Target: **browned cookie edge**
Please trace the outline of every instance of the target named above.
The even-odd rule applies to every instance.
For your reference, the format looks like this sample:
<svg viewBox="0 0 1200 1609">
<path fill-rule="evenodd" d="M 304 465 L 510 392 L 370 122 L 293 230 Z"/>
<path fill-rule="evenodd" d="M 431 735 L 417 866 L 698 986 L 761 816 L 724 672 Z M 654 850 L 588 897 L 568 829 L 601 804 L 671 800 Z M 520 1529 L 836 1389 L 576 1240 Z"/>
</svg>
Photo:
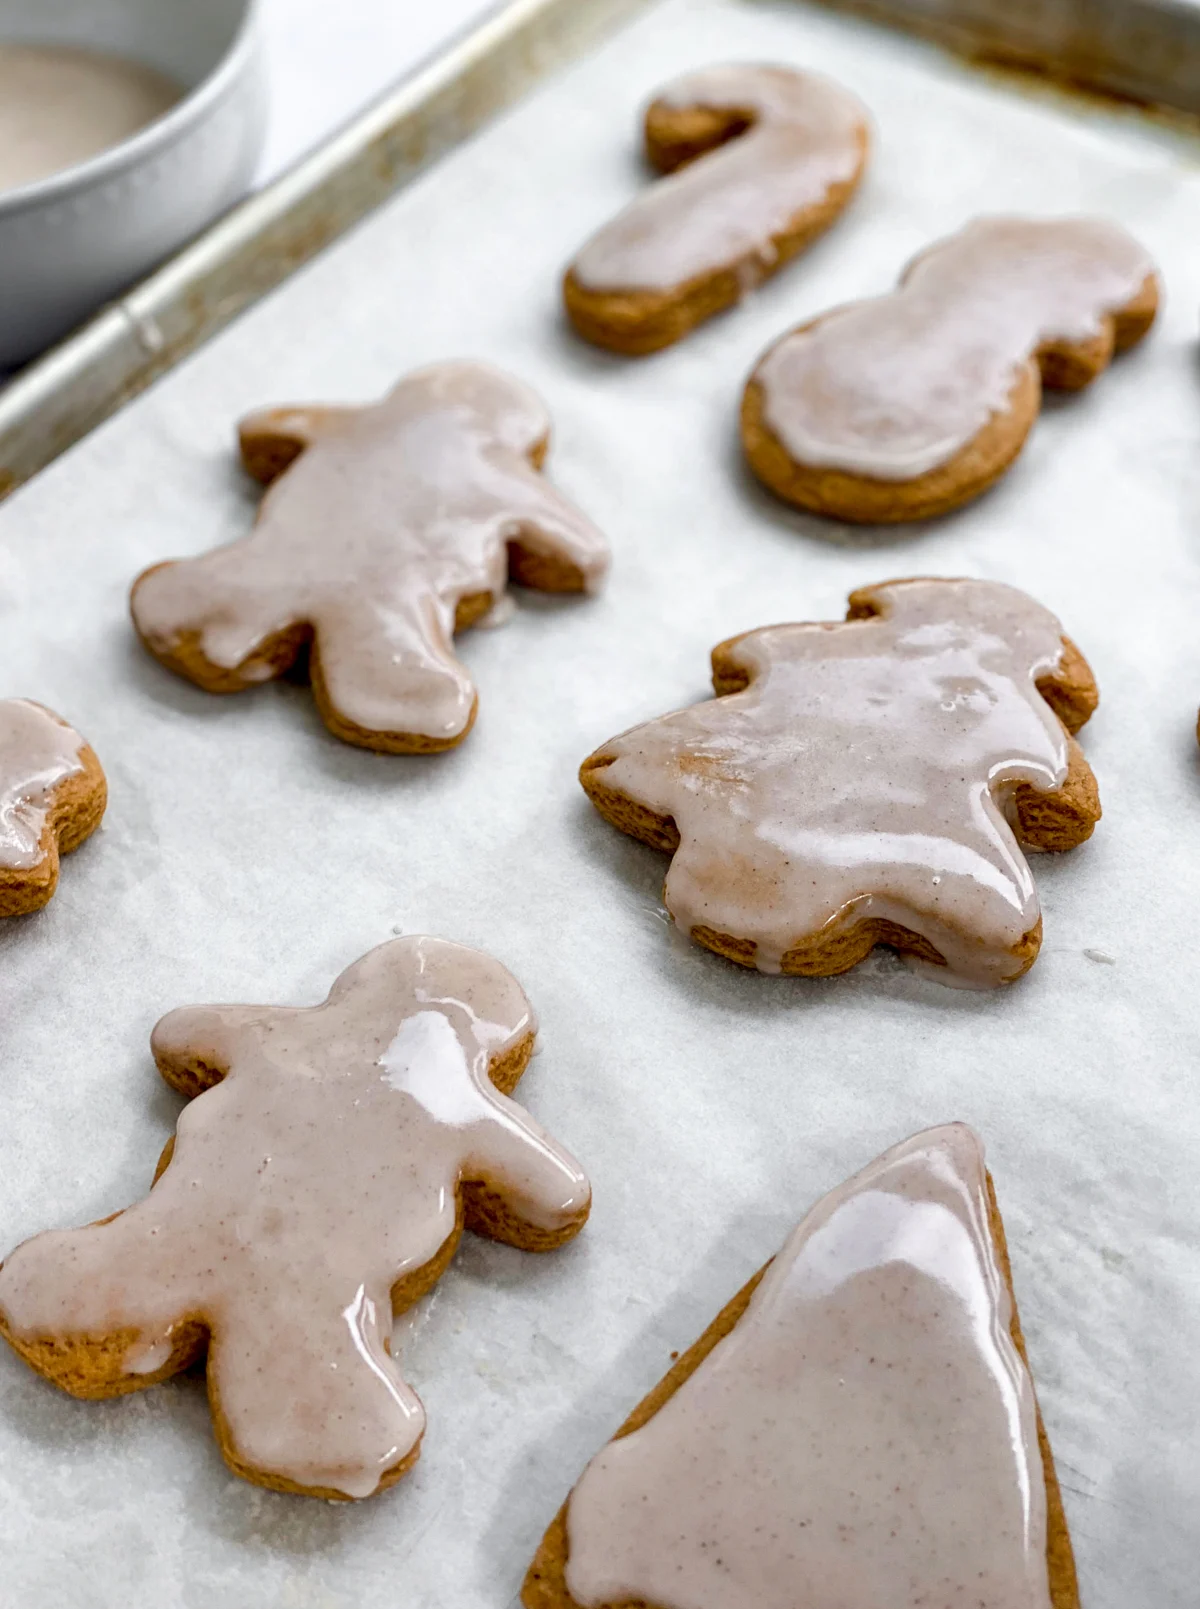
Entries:
<svg viewBox="0 0 1200 1609">
<path fill-rule="evenodd" d="M 840 975 L 858 965 L 879 944 L 935 966 L 946 966 L 945 958 L 929 939 L 902 924 L 883 918 L 856 919 L 853 911 L 835 916 L 820 932 L 799 938 L 781 957 L 781 974 L 814 978 Z M 1102 813 L 1095 777 L 1078 744 L 1070 736 L 1068 776 L 1057 790 L 1043 791 L 1022 783 L 1012 790 L 1012 806 L 1018 838 L 1028 847 L 1057 852 L 1073 848 L 1090 837 Z M 606 783 L 604 773 L 615 757 L 604 744 L 580 765 L 579 783 L 601 816 L 617 829 L 654 848 L 673 854 L 681 839 L 674 818 L 654 812 Z M 1098 691 L 1088 663 L 1072 640 L 1063 636 L 1063 657 L 1053 671 L 1039 680 L 1037 689 L 1070 734 L 1084 724 L 1098 704 Z M 718 643 L 712 652 L 712 681 L 718 698 L 744 691 L 753 679 L 734 652 L 744 633 Z M 700 925 L 688 936 L 724 958 L 751 969 L 756 968 L 756 942 Z M 1041 918 L 1011 949 L 1015 969 L 1004 982 L 1013 983 L 1034 965 L 1044 933 Z M 871 595 L 881 586 L 900 584 L 894 580 L 850 593 L 846 620 L 868 618 L 880 612 Z"/>
<path fill-rule="evenodd" d="M 204 1314 L 187 1315 L 178 1323 L 172 1357 L 152 1373 L 133 1376 L 122 1371 L 123 1358 L 139 1338 L 135 1328 L 99 1335 L 48 1336 L 25 1340 L 14 1336 L 0 1312 L 0 1335 L 35 1372 L 75 1397 L 97 1400 L 128 1394 L 162 1382 L 203 1358 L 210 1344 L 211 1324 Z M 394 1314 L 400 1314 L 430 1291 L 452 1261 L 464 1226 L 532 1252 L 553 1249 L 576 1234 L 588 1217 L 587 1205 L 562 1231 L 546 1232 L 494 1209 L 501 1194 L 486 1178 L 459 1181 L 455 1227 L 431 1259 L 393 1284 L 391 1295 Z M 217 1443 L 230 1470 L 249 1482 L 277 1491 L 338 1501 L 354 1501 L 333 1488 L 307 1487 L 240 1459 L 220 1407 L 214 1376 L 209 1375 L 209 1397 Z M 536 1035 L 532 1030 L 489 1062 L 488 1077 L 502 1093 L 511 1094 L 529 1063 Z M 171 1087 L 198 1093 L 220 1081 L 224 1070 L 164 1057 L 158 1067 Z M 391 1485 L 412 1467 L 419 1455 L 420 1443 L 381 1477 L 377 1491 Z M 175 1141 L 169 1137 L 154 1173 L 155 1183 L 170 1164 Z"/>
<path fill-rule="evenodd" d="M 748 280 L 758 283 L 772 275 L 830 227 L 843 212 L 861 181 L 869 150 L 869 133 L 865 122 L 858 129 L 858 161 L 851 177 L 830 186 L 820 201 L 793 213 L 784 228 L 769 238 L 773 254 L 768 265 L 766 252 L 737 260 L 665 290 L 642 290 L 616 287 L 600 291 L 583 286 L 570 266 L 563 277 L 565 311 L 576 332 L 593 344 L 630 356 L 646 355 L 675 343 L 704 321 L 739 301 L 746 291 Z M 754 118 L 748 109 L 671 106 L 656 100 L 647 110 L 645 124 L 647 156 L 662 171 L 669 172 L 698 159 L 752 127 Z"/>
<path fill-rule="evenodd" d="M 34 866 L 26 868 L 0 868 L 0 919 L 32 913 L 47 906 L 57 889 L 61 856 L 78 848 L 98 829 L 107 805 L 107 779 L 92 746 L 81 740 L 78 756 L 81 769 L 64 778 L 52 791 L 40 840 L 38 858 Z"/>
<path fill-rule="evenodd" d="M 889 524 L 939 517 L 978 497 L 1000 477 L 1018 455 L 1040 411 L 1042 388 L 1078 390 L 1091 383 L 1110 363 L 1115 352 L 1125 351 L 1143 338 L 1155 320 L 1158 303 L 1157 277 L 1151 272 L 1129 302 L 1106 317 L 1098 334 L 1077 341 L 1053 340 L 1042 343 L 1018 372 L 1005 410 L 992 414 L 980 432 L 947 462 L 909 480 L 886 480 L 831 467 L 806 464 L 793 458 L 767 422 L 759 370 L 773 346 L 756 365 L 745 386 L 741 409 L 741 436 L 746 459 L 758 479 L 779 498 L 804 510 L 850 523 Z M 780 340 L 814 327 L 820 318 L 797 327 Z"/>
<path fill-rule="evenodd" d="M 743 1287 L 633 1411 L 612 1439 L 617 1440 L 643 1427 L 676 1392 L 741 1319 L 759 1282 L 770 1266 L 769 1262 Z M 1038 1442 L 1042 1457 L 1047 1509 L 1047 1564 L 1053 1609 L 1080 1609 L 1074 1558 L 1051 1448 L 1039 1405 L 1037 1409 Z M 567 1526 L 568 1498 L 550 1523 L 524 1581 L 521 1600 L 526 1609 L 582 1609 L 566 1588 L 565 1573 L 569 1550 Z M 999 1265 L 1012 1304 L 1011 1337 L 1027 1370 L 1029 1363 L 1017 1306 L 1006 1239 L 990 1172 L 987 1177 L 990 1228 L 996 1245 Z M 604 1605 L 601 1609 L 665 1609 L 640 1597 Z"/>
</svg>

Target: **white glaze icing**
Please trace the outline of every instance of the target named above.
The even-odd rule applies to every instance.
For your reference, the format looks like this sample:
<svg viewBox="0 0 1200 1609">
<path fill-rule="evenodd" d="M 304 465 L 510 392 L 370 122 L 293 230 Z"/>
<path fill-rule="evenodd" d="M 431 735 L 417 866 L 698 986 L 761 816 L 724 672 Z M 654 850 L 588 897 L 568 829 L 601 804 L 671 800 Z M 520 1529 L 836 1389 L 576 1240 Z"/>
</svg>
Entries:
<svg viewBox="0 0 1200 1609">
<path fill-rule="evenodd" d="M 699 927 L 755 942 L 759 970 L 778 971 L 785 952 L 830 924 L 875 917 L 892 920 L 929 939 L 948 964 L 926 970 L 940 980 L 986 987 L 1018 974 L 1024 965 L 1012 952 L 1040 917 L 1035 883 L 1004 813 L 1006 796 L 1019 781 L 1047 791 L 1062 785 L 1068 766 L 1068 738 L 1034 684 L 1062 658 L 1061 625 L 1051 613 L 1017 590 L 990 582 L 929 580 L 887 583 L 870 591 L 883 616 L 834 624 L 781 625 L 751 632 L 738 643 L 734 657 L 753 677 L 749 689 L 651 721 L 603 745 L 593 758 L 613 761 L 598 774 L 605 785 L 675 823 L 681 837 L 666 879 L 665 903 L 685 932 Z"/>
<path fill-rule="evenodd" d="M 0 700 L 0 867 L 16 871 L 32 869 L 43 856 L 41 841 L 55 790 L 67 779 L 83 770 L 79 755 L 84 741 L 77 732 L 40 705 L 23 699 Z"/>
<path fill-rule="evenodd" d="M 148 1197 L 106 1224 L 43 1234 L 19 1247 L 0 1268 L 0 1313 L 16 1337 L 132 1335 L 122 1365 L 128 1376 L 150 1375 L 168 1361 L 181 1322 L 196 1318 L 211 1328 L 208 1383 L 234 1454 L 247 1466 L 305 1485 L 363 1498 L 418 1444 L 425 1412 L 389 1352 L 392 1286 L 430 1261 L 455 1228 L 458 1181 L 484 1179 L 520 1223 L 555 1233 L 581 1220 L 590 1197 L 586 1179 L 575 1160 L 488 1078 L 488 1063 L 535 1031 L 532 1008 L 513 976 L 488 956 L 441 940 L 402 937 L 373 950 L 340 976 L 323 1006 L 307 1009 L 240 1006 L 184 1008 L 167 1015 L 154 1030 L 158 1058 L 198 1060 L 228 1074 L 181 1113 L 172 1161 Z"/>
<path fill-rule="evenodd" d="M 573 1601 L 585 1609 L 643 1599 L 660 1609 L 946 1609 L 1051 1609 L 1046 1552 L 1045 1480 L 1032 1382 L 1010 1335 L 1012 1308 L 990 1223 L 981 1143 L 965 1125 L 946 1125 L 894 1147 L 811 1209 L 774 1260 L 738 1323 L 642 1429 L 609 1444 L 588 1467 L 569 1500 L 566 1579 Z"/>
<path fill-rule="evenodd" d="M 579 284 L 590 290 L 667 290 L 722 269 L 733 267 L 747 291 L 777 266 L 773 239 L 787 232 L 799 213 L 822 207 L 833 187 L 851 181 L 862 162 L 868 115 L 858 100 L 841 86 L 819 75 L 781 67 L 730 64 L 690 72 L 663 89 L 656 100 L 670 108 L 707 108 L 746 114 L 749 130 L 654 184 L 587 241 L 570 268 Z"/>
<path fill-rule="evenodd" d="M 833 468 L 876 479 L 908 481 L 953 459 L 1008 402 L 1020 371 L 1043 342 L 1080 342 L 1100 333 L 1104 318 L 1131 302 L 1155 268 L 1144 249 L 1122 227 L 1102 219 L 986 217 L 927 249 L 911 263 L 895 293 L 833 310 L 808 327 L 785 336 L 770 349 L 751 376 L 763 389 L 763 419 L 794 462 Z"/>
<path fill-rule="evenodd" d="M 381 404 L 360 409 L 293 409 L 272 415 L 275 428 L 312 443 L 266 492 L 254 533 L 229 546 L 149 572 L 135 585 L 132 607 L 138 629 L 154 651 L 168 655 L 193 632 L 208 663 L 234 671 L 273 636 L 303 622 L 313 627 L 323 680 L 335 710 L 368 732 L 418 734 L 438 742 L 455 741 L 471 723 L 476 699 L 474 684 L 450 646 L 457 603 L 486 591 L 498 604 L 508 583 L 508 543 L 519 538 L 523 546 L 572 569 L 587 589 L 597 588 L 607 571 L 608 547 L 597 529 L 544 479 L 530 459 L 549 433 L 549 418 L 535 394 L 514 378 L 477 363 L 444 363 L 407 376 Z M 251 662 L 244 673 L 245 686 L 273 673 Z"/>
<path fill-rule="evenodd" d="M 38 181 L 92 157 L 126 139 L 167 111 L 185 93 L 179 84 L 141 63 L 96 51 L 64 46 L 0 42 L 0 191 Z"/>
</svg>

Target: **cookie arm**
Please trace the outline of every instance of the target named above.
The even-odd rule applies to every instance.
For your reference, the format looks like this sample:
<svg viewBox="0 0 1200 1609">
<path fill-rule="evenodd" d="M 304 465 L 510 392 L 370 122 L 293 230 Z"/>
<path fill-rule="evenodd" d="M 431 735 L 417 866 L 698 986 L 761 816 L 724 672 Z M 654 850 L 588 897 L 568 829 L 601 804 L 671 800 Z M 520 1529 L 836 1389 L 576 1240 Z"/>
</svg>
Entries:
<svg viewBox="0 0 1200 1609">
<path fill-rule="evenodd" d="M 519 585 L 552 592 L 597 591 L 609 570 L 610 554 L 606 539 L 593 523 L 533 469 L 518 493 L 516 514 L 508 541 L 510 578 Z"/>
<path fill-rule="evenodd" d="M 0 1266 L 0 1334 L 34 1370 L 74 1396 L 100 1399 L 144 1388 L 185 1368 L 203 1348 L 207 1326 L 197 1318 L 198 1292 L 189 1277 L 186 1251 L 172 1235 L 158 1232 L 162 1224 L 151 1197 L 127 1210 L 82 1228 L 44 1232 L 18 1246 Z"/>
<path fill-rule="evenodd" d="M 345 428 L 362 410 L 352 407 L 302 405 L 261 410 L 244 417 L 238 425 L 239 448 L 243 464 L 248 473 L 261 483 L 268 484 L 282 474 L 301 453 L 320 439 Z"/>
<path fill-rule="evenodd" d="M 239 1044 L 250 1029 L 262 1022 L 264 1011 L 260 1008 L 246 1007 L 197 1006 L 177 1008 L 159 1020 L 151 1035 L 151 1048 L 159 1073 L 170 1086 L 189 1099 L 220 1082 L 229 1072 Z"/>
<path fill-rule="evenodd" d="M 135 629 L 147 650 L 170 670 L 212 693 L 233 693 L 282 675 L 295 661 L 312 635 L 308 623 L 297 619 L 288 595 L 288 574 L 281 564 L 277 567 L 256 534 L 193 558 L 155 564 L 138 576 L 131 590 L 130 609 Z"/>
<path fill-rule="evenodd" d="M 712 679 L 715 693 L 720 697 L 743 691 L 751 684 L 764 667 L 769 653 L 770 637 L 779 628 L 763 626 L 722 641 L 715 646 L 711 655 Z"/>
<path fill-rule="evenodd" d="M 462 1168 L 462 1183 L 467 1226 L 476 1232 L 532 1252 L 553 1249 L 574 1236 L 587 1220 L 591 1202 L 590 1185 L 578 1162 L 517 1103 L 497 1093 L 490 1100 L 494 1113 L 474 1126 Z"/>
</svg>

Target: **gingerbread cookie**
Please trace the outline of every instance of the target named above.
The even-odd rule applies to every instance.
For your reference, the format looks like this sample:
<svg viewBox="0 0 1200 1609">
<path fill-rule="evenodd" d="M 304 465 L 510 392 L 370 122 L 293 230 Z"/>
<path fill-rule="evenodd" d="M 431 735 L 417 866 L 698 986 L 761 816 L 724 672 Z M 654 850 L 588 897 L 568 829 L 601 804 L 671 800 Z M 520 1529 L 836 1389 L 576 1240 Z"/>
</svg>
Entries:
<svg viewBox="0 0 1200 1609">
<path fill-rule="evenodd" d="M 917 1605 L 991 1609 L 1079 1609 L 1072 1551 L 1049 1443 L 1037 1404 L 1016 1307 L 1003 1227 L 978 1135 L 958 1123 L 928 1131 L 896 1146 L 815 1205 L 772 1261 L 729 1303 L 587 1468 L 546 1535 L 523 1588 L 525 1609 L 914 1609 Z"/>
<path fill-rule="evenodd" d="M 846 623 L 778 625 L 731 638 L 712 651 L 715 699 L 635 728 L 598 749 L 581 767 L 581 782 L 600 813 L 621 830 L 673 854 L 663 897 L 670 912 L 694 940 L 735 961 L 768 972 L 823 976 L 847 971 L 879 943 L 894 946 L 939 980 L 981 987 L 1012 981 L 1034 962 L 1042 937 L 1037 892 L 1020 844 L 1044 850 L 1070 849 L 1089 837 L 1101 813 L 1094 778 L 1072 734 L 1088 719 L 1098 700 L 1092 674 L 1051 613 L 1012 587 L 971 580 L 919 579 L 884 583 L 852 593 Z"/>
<path fill-rule="evenodd" d="M 868 113 L 851 93 L 822 76 L 785 67 L 732 64 L 687 73 L 662 90 L 645 113 L 645 142 L 650 162 L 669 176 L 654 185 L 588 241 L 565 274 L 565 309 L 578 332 L 592 342 L 626 354 L 644 354 L 669 345 L 755 287 L 829 227 L 845 208 L 862 175 L 868 148 Z"/>
<path fill-rule="evenodd" d="M 940 515 L 974 498 L 999 477 L 1017 455 L 1039 412 L 1042 386 L 1078 391 L 1107 367 L 1114 354 L 1139 342 L 1154 321 L 1159 293 L 1153 264 L 1142 246 L 1116 224 L 1101 219 L 988 217 L 931 247 L 909 264 L 895 293 L 833 310 L 784 336 L 761 358 L 747 385 L 742 404 L 742 440 L 755 474 L 778 496 L 803 508 L 850 522 L 896 522 Z"/>
<path fill-rule="evenodd" d="M 533 1252 L 556 1248 L 576 1234 L 589 1214 L 590 1191 L 579 1165 L 509 1097 L 530 1056 L 536 1029 L 531 1007 L 515 979 L 491 957 L 435 938 L 404 938 L 379 946 L 346 970 L 318 1008 L 200 1007 L 173 1011 L 155 1027 L 151 1045 L 162 1077 L 193 1102 L 181 1115 L 149 1196 L 123 1213 L 79 1230 L 46 1232 L 23 1244 L 0 1267 L 0 1331 L 32 1368 L 77 1397 L 102 1398 L 141 1389 L 175 1374 L 205 1353 L 214 1425 L 222 1453 L 237 1475 L 274 1489 L 330 1498 L 364 1498 L 406 1473 L 417 1457 L 426 1416 L 390 1351 L 392 1317 L 426 1293 L 448 1267 L 463 1227 Z"/>
<path fill-rule="evenodd" d="M 137 578 L 131 600 L 134 623 L 145 645 L 166 666 L 212 692 L 235 692 L 282 675 L 306 650 L 314 696 L 328 729 L 349 743 L 394 753 L 439 751 L 463 741 L 475 718 L 477 698 L 471 678 L 452 652 L 451 636 L 482 618 L 503 596 L 508 581 L 557 593 L 597 588 L 607 570 L 608 550 L 601 534 L 538 473 L 548 442 L 549 417 L 533 392 L 508 375 L 475 363 L 444 363 L 409 375 L 381 404 L 360 408 L 291 408 L 253 415 L 240 426 L 242 454 L 249 471 L 271 485 L 252 535 L 197 558 L 154 566 Z"/>
<path fill-rule="evenodd" d="M 96 755 L 76 730 L 44 706 L 24 699 L 0 700 L 0 918 L 29 913 L 46 906 L 57 889 L 60 856 L 78 848 L 99 826 L 107 803 L 106 779 Z"/>
</svg>

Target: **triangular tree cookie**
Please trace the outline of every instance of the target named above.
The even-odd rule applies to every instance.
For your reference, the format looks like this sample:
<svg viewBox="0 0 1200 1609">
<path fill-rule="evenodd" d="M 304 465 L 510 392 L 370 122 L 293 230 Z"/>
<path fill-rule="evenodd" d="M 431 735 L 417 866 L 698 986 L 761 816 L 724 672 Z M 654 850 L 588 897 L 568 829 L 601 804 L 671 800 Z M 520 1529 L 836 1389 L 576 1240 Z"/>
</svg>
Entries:
<svg viewBox="0 0 1200 1609">
<path fill-rule="evenodd" d="M 525 1609 L 1008 1609 L 1079 1609 L 1074 1565 L 1054 1468 L 1026 1361 L 1002 1227 L 978 1137 L 962 1124 L 925 1131 L 890 1150 L 811 1209 L 776 1257 L 721 1313 L 589 1465 L 547 1533 L 524 1586 Z"/>
</svg>

